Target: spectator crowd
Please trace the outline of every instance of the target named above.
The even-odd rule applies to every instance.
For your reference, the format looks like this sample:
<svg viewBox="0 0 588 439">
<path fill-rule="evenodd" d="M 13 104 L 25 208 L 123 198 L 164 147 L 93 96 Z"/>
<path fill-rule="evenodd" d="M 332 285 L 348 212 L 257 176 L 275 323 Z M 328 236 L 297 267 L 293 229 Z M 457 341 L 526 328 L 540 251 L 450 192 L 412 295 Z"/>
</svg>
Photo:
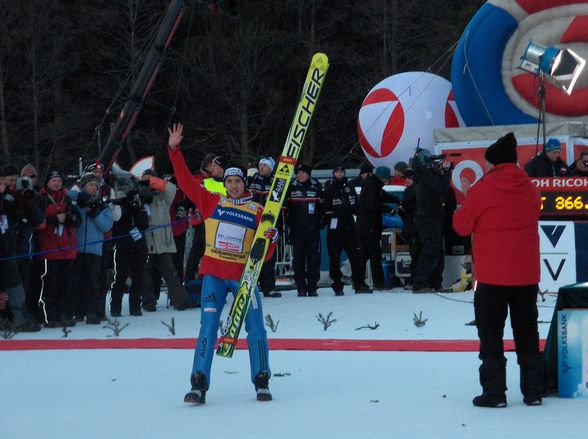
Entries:
<svg viewBox="0 0 588 439">
<path fill-rule="evenodd" d="M 0 165 L 0 323 L 13 325 L 15 330 L 33 332 L 45 327 L 69 327 L 77 323 L 98 324 L 109 316 L 121 317 L 124 296 L 128 293 L 129 314 L 133 316 L 156 311 L 163 278 L 172 307 L 179 311 L 197 307 L 199 303 L 188 291 L 186 285 L 196 280 L 206 245 L 204 220 L 198 209 L 177 185 L 174 175 L 157 175 L 153 169 L 146 170 L 137 183 L 121 189 L 111 175 L 105 178 L 103 164 L 92 160 L 69 188 L 60 170 L 50 170 L 43 180 L 33 165 L 28 164 L 21 169 L 11 164 Z M 368 163 L 363 163 L 358 178 L 348 179 L 344 162 L 333 166 L 332 177 L 324 185 L 315 178 L 310 165 L 297 163 L 279 222 L 280 237 L 292 246 L 294 283 L 299 297 L 317 297 L 321 258 L 321 229 L 325 228 L 330 277 L 335 296 L 343 295 L 342 252 L 350 261 L 352 289 L 359 294 L 391 289 L 382 265 L 382 216 L 388 213 L 399 214 L 403 221 L 401 238 L 408 244 L 411 257 L 411 274 L 405 287 L 419 294 L 440 290 L 444 265 L 444 236 L 449 228 L 456 205 L 454 193 L 450 186 L 451 165 L 424 149 L 418 149 L 410 166 L 400 161 L 391 169 L 381 166 L 375 169 Z M 557 139 L 549 139 L 543 151 L 524 168 L 530 176 L 588 175 L 588 151 L 569 167 L 559 158 L 561 147 Z M 223 175 L 228 163 L 223 156 L 210 153 L 203 157 L 200 168 L 189 175 L 190 184 L 202 186 L 209 192 L 227 196 Z M 270 191 L 277 160 L 263 155 L 246 179 L 253 201 L 264 205 Z M 266 298 L 277 298 L 275 271 L 277 251 L 264 264 L 259 280 L 259 290 Z M 387 184 L 405 186 L 402 200 L 383 190 Z M 367 261 L 371 271 L 372 287 L 366 284 Z M 189 227 L 192 231 L 191 244 L 186 238 Z"/>
</svg>

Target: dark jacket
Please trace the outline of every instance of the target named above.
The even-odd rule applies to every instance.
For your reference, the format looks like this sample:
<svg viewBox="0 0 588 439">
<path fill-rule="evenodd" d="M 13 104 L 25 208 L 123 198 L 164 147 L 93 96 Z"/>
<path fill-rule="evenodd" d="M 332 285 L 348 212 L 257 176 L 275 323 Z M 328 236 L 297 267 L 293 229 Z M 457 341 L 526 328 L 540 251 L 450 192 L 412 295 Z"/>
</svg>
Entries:
<svg viewBox="0 0 588 439">
<path fill-rule="evenodd" d="M 376 175 L 371 175 L 364 181 L 359 198 L 359 212 L 357 220 L 357 226 L 360 233 L 364 231 L 379 231 L 383 230 L 382 217 L 383 214 L 388 212 L 392 209 L 384 204 L 387 203 L 398 203 L 400 199 L 390 194 L 386 193 L 383 189 L 384 184 Z"/>
<path fill-rule="evenodd" d="M 248 189 L 252 192 L 253 196 L 253 201 L 257 202 L 263 206 L 265 203 L 268 195 L 270 191 L 273 179 L 273 173 L 266 177 L 263 176 L 258 172 L 248 179 Z"/>
<path fill-rule="evenodd" d="M 491 170 L 470 189 L 460 208 L 456 210 L 453 219 L 453 225 L 456 232 L 463 236 L 472 235 L 474 270 L 477 280 L 490 285 L 513 286 L 534 285 L 540 281 L 540 265 L 538 223 L 541 203 L 539 192 L 526 174 L 515 163 L 500 164 Z"/>
<path fill-rule="evenodd" d="M 585 166 L 580 160 L 577 160 L 569 166 L 567 175 L 572 176 L 588 176 L 588 167 Z"/>
<path fill-rule="evenodd" d="M 146 238 L 144 232 L 149 226 L 149 218 L 146 211 L 143 207 L 142 202 L 138 199 L 133 199 L 132 193 L 131 196 L 124 200 L 121 206 L 121 218 L 113 226 L 113 232 L 115 237 L 125 236 L 116 240 L 116 247 L 118 251 L 120 249 L 126 252 L 147 252 L 147 247 Z M 135 227 L 142 235 L 134 234 L 135 238 L 129 234 Z"/>
<path fill-rule="evenodd" d="M 529 161 L 525 167 L 525 170 L 530 177 L 558 177 L 567 175 L 567 165 L 559 156 L 555 163 L 550 161 L 545 152 L 541 152 L 543 153 Z"/>
<path fill-rule="evenodd" d="M 353 186 L 351 186 L 346 177 L 339 179 L 334 178 L 326 183 L 324 191 L 324 208 L 328 221 L 337 220 L 336 231 L 351 231 L 355 229 L 355 222 L 354 215 L 357 215 L 359 211 L 359 198 Z M 329 224 L 329 230 L 332 228 Z"/>
<path fill-rule="evenodd" d="M 442 172 L 428 168 L 415 173 L 415 186 L 417 208 L 416 213 L 417 222 L 421 220 L 427 220 L 442 221 L 444 217 L 444 199 L 449 187 L 451 174 L 448 172 Z"/>
<path fill-rule="evenodd" d="M 415 184 L 410 185 L 404 191 L 399 213 L 403 222 L 402 236 L 406 239 L 416 236 L 418 233 L 416 229 L 416 188 Z"/>
<path fill-rule="evenodd" d="M 311 177 L 307 182 L 301 183 L 296 179 L 290 184 L 286 200 L 286 206 L 287 210 L 286 217 L 286 222 L 290 229 L 298 231 L 313 231 L 318 230 L 322 227 L 324 214 L 322 202 L 323 194 L 322 186 L 319 181 Z"/>
</svg>

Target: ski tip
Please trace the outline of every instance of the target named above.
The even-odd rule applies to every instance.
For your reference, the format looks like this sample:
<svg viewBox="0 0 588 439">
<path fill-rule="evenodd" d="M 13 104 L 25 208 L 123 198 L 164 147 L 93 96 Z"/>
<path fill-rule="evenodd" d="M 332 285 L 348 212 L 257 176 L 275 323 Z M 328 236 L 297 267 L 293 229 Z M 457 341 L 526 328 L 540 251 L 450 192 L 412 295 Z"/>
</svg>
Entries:
<svg viewBox="0 0 588 439">
<path fill-rule="evenodd" d="M 322 64 L 324 67 L 328 66 L 329 62 L 328 56 L 324 53 L 320 52 L 318 52 L 313 55 L 312 59 L 312 63 Z"/>
</svg>

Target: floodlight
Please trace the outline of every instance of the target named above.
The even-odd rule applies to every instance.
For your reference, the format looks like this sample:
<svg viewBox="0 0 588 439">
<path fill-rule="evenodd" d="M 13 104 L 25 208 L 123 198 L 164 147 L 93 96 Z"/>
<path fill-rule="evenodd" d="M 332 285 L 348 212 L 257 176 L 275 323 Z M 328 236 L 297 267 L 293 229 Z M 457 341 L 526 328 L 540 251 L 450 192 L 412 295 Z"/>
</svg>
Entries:
<svg viewBox="0 0 588 439">
<path fill-rule="evenodd" d="M 555 47 L 546 47 L 536 43 L 531 40 L 521 58 L 521 62 L 518 67 L 523 70 L 538 76 L 543 75 L 569 95 L 571 94 L 578 78 L 585 67 L 587 61 L 570 49 L 562 49 Z"/>
</svg>

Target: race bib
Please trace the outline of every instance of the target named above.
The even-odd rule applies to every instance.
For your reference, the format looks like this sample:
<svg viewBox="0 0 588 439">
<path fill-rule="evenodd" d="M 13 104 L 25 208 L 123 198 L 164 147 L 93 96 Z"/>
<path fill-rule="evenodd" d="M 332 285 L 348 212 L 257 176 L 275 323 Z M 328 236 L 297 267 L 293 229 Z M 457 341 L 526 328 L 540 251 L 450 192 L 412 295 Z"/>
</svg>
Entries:
<svg viewBox="0 0 588 439">
<path fill-rule="evenodd" d="M 63 234 L 64 229 L 64 225 L 62 223 L 58 223 L 54 230 L 55 237 L 56 236 L 61 237 Z"/>
<path fill-rule="evenodd" d="M 9 226 L 7 216 L 5 215 L 0 215 L 0 234 L 5 234 L 8 229 Z"/>
<path fill-rule="evenodd" d="M 136 227 L 129 231 L 131 237 L 132 237 L 135 242 L 140 240 L 143 236 L 143 235 L 137 227 Z"/>
<path fill-rule="evenodd" d="M 335 230 L 337 227 L 338 222 L 338 218 L 331 218 L 330 224 L 330 228 L 331 230 Z"/>
<path fill-rule="evenodd" d="M 247 229 L 246 227 L 228 223 L 219 223 L 216 234 L 215 241 L 215 247 L 216 249 L 233 253 L 241 254 L 243 253 L 244 241 Z"/>
</svg>

